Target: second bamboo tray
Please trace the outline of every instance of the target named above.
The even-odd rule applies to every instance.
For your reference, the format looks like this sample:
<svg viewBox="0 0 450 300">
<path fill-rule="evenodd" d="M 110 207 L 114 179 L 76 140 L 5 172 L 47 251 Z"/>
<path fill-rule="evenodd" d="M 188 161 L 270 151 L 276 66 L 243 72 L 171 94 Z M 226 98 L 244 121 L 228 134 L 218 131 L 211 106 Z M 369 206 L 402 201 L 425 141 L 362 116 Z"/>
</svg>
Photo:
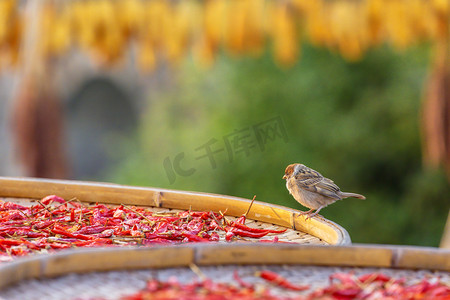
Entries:
<svg viewBox="0 0 450 300">
<path fill-rule="evenodd" d="M 116 285 L 127 286 L 131 281 L 135 281 L 141 277 L 138 271 L 142 269 L 144 278 L 148 279 L 167 269 L 171 275 L 179 277 L 186 273 L 191 273 L 188 267 L 193 265 L 203 268 L 213 267 L 218 272 L 213 272 L 217 278 L 223 280 L 231 277 L 232 270 L 237 268 L 245 274 L 256 269 L 278 267 L 278 271 L 282 271 L 284 266 L 295 273 L 302 273 L 307 281 L 314 277 L 323 284 L 329 281 L 328 275 L 334 272 L 363 271 L 369 268 L 376 268 L 391 273 L 398 269 L 400 273 L 407 271 L 407 276 L 421 278 L 425 270 L 442 272 L 443 281 L 450 285 L 450 251 L 434 248 L 395 246 L 358 245 L 350 246 L 302 246 L 287 244 L 220 244 L 208 243 L 206 244 L 189 244 L 174 246 L 75 249 L 63 251 L 50 255 L 43 255 L 25 258 L 4 264 L 0 264 L 0 298 L 3 290 L 9 288 L 12 294 L 21 295 L 20 291 L 24 289 L 28 292 L 31 284 L 26 280 L 37 279 L 31 283 L 33 297 L 38 300 L 37 292 L 48 292 L 48 279 L 55 278 L 58 288 L 72 297 L 78 293 L 81 282 L 72 279 L 86 277 L 89 283 L 89 289 L 98 289 L 103 286 L 113 287 L 118 293 Z M 21 288 L 13 285 L 21 282 L 25 283 Z M 122 273 L 107 275 L 118 270 Z M 66 297 L 54 298 L 55 299 L 71 299 Z M 305 266 L 314 267 L 309 269 Z"/>
</svg>

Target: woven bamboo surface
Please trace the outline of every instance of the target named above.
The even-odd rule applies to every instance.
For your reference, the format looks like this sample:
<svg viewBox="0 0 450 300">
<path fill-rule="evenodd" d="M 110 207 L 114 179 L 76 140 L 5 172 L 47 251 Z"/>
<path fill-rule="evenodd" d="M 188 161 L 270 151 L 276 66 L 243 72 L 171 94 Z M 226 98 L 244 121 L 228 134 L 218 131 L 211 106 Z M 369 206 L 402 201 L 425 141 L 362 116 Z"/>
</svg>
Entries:
<svg viewBox="0 0 450 300">
<path fill-rule="evenodd" d="M 90 299 L 96 297 L 103 297 L 107 299 L 117 299 L 121 296 L 133 293 L 144 287 L 146 281 L 153 278 L 165 281 L 174 275 L 183 284 L 198 279 L 197 275 L 188 266 L 195 263 L 205 276 L 219 282 L 236 283 L 232 277 L 234 270 L 238 270 L 240 276 L 246 281 L 252 283 L 262 283 L 261 279 L 254 276 L 255 271 L 266 269 L 275 271 L 297 284 L 310 284 L 312 290 L 329 284 L 329 277 L 332 273 L 353 271 L 357 275 L 378 271 L 395 278 L 405 277 L 410 283 L 414 283 L 428 276 L 439 276 L 441 281 L 450 286 L 450 251 L 433 248 L 361 245 L 344 247 L 279 245 L 231 244 L 192 245 L 146 248 L 86 249 L 63 251 L 56 254 L 31 257 L 0 265 L 0 297 L 7 299 Z M 274 289 L 278 294 L 287 292 Z"/>
<path fill-rule="evenodd" d="M 155 210 L 162 209 L 178 209 L 183 210 L 224 212 L 228 218 L 240 216 L 246 212 L 251 200 L 223 195 L 152 188 L 127 186 L 112 184 L 89 182 L 19 178 L 0 177 L 0 197 L 9 200 L 24 202 L 34 199 L 39 199 L 51 194 L 55 194 L 66 199 L 76 198 L 83 202 L 92 203 L 94 202 L 117 205 L 121 204 L 150 207 Z M 278 237 L 282 240 L 308 244 L 350 245 L 351 241 L 347 231 L 339 225 L 320 216 L 317 216 L 307 220 L 305 215 L 299 215 L 299 211 L 281 206 L 255 201 L 247 217 L 250 226 L 274 228 L 289 228 L 285 233 Z"/>
</svg>

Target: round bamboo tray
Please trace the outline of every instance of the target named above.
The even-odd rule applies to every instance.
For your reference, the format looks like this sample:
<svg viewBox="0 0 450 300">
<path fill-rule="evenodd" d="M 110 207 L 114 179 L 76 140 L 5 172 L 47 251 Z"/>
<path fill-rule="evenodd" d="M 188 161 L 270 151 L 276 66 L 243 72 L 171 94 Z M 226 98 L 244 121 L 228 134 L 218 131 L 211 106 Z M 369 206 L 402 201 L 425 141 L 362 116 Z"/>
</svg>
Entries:
<svg viewBox="0 0 450 300">
<path fill-rule="evenodd" d="M 224 212 L 229 217 L 237 217 L 243 215 L 248 209 L 250 201 L 246 199 L 215 194 L 171 190 L 142 187 L 136 187 L 104 183 L 23 178 L 16 178 L 0 177 L 0 199 L 29 205 L 35 199 L 40 199 L 48 195 L 55 194 L 66 199 L 76 198 L 83 202 L 92 203 L 119 204 L 151 207 L 154 211 L 159 211 L 179 209 L 183 210 Z M 278 235 L 280 241 L 287 241 L 302 244 L 327 245 L 348 245 L 352 243 L 345 229 L 335 223 L 318 216 L 307 220 L 305 216 L 298 215 L 299 211 L 281 206 L 255 201 L 247 216 L 247 225 L 274 229 L 289 228 L 284 234 Z"/>
<path fill-rule="evenodd" d="M 198 267 L 204 275 L 216 281 L 233 282 L 232 274 L 235 269 L 248 280 L 257 280 L 247 275 L 263 269 L 273 270 L 299 284 L 310 284 L 314 289 L 328 284 L 330 274 L 337 272 L 354 272 L 358 275 L 370 272 L 379 271 L 395 278 L 404 277 L 412 283 L 428 276 L 439 276 L 442 282 L 450 286 L 450 251 L 434 248 L 362 245 L 350 246 L 306 246 L 287 244 L 280 245 L 270 244 L 234 244 L 187 244 L 178 246 L 126 248 L 99 248 L 62 251 L 51 255 L 31 256 L 0 265 L 0 298 L 11 299 L 68 299 L 102 297 L 109 299 L 117 299 L 121 296 L 135 292 L 145 286 L 145 281 L 154 278 L 165 281 L 171 276 L 176 276 L 180 282 L 192 282 L 198 276 L 192 270 L 192 266 Z"/>
</svg>

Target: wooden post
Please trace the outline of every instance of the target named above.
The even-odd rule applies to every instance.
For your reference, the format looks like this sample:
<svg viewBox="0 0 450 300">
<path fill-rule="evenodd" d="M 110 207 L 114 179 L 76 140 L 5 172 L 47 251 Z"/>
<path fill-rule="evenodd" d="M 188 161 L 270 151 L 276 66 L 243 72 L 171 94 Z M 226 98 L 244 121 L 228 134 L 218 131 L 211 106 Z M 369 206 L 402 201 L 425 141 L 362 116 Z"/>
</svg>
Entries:
<svg viewBox="0 0 450 300">
<path fill-rule="evenodd" d="M 446 249 L 450 249 L 450 210 L 449 213 L 446 224 L 444 230 L 443 235 L 441 241 L 440 248 Z"/>
</svg>

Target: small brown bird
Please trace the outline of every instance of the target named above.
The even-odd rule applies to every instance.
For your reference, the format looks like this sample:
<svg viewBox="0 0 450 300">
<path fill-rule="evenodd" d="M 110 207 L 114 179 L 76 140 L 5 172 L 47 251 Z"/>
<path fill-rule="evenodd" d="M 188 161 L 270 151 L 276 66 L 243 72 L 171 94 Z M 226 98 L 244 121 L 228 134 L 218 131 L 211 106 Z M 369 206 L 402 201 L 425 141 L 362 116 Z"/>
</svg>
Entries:
<svg viewBox="0 0 450 300">
<path fill-rule="evenodd" d="M 352 193 L 342 192 L 338 186 L 331 180 L 323 176 L 318 172 L 302 164 L 295 163 L 297 164 L 291 164 L 286 167 L 283 179 L 286 179 L 286 186 L 289 191 L 297 202 L 310 209 L 309 211 L 300 213 L 302 215 L 306 214 L 308 215 L 307 219 L 312 217 L 318 214 L 320 210 L 328 205 L 345 198 L 352 197 L 360 199 L 366 199 L 363 195 Z M 317 210 L 313 213 L 311 212 Z"/>
</svg>

